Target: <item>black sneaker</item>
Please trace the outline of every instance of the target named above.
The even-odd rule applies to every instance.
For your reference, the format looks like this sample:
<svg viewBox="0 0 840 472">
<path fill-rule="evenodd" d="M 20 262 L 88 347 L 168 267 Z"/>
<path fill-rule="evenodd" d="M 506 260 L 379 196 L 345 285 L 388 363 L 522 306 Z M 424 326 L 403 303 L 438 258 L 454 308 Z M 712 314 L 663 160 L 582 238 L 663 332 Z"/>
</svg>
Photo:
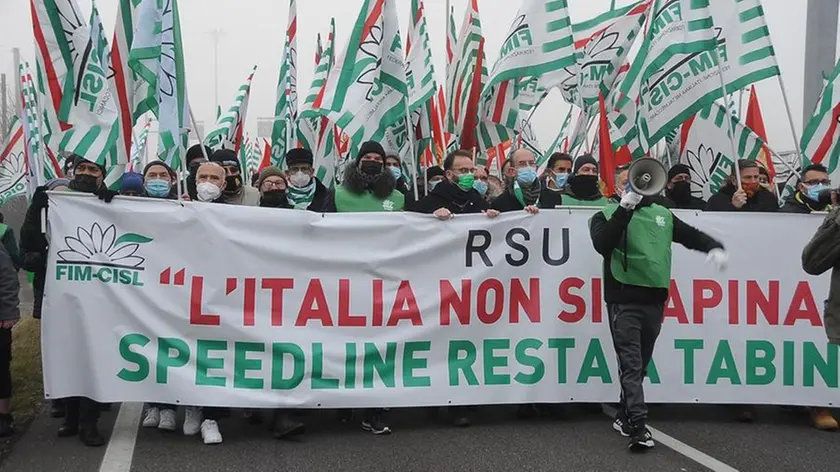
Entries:
<svg viewBox="0 0 840 472">
<path fill-rule="evenodd" d="M 655 445 L 650 432 L 645 426 L 639 426 L 634 429 L 628 446 L 631 452 L 643 452 L 653 448 Z"/>
<path fill-rule="evenodd" d="M 628 421 L 626 419 L 625 415 L 620 410 L 616 414 L 613 424 L 613 429 L 618 432 L 624 437 L 629 437 L 632 431 Z"/>
<path fill-rule="evenodd" d="M 368 419 L 364 420 L 361 424 L 361 428 L 365 431 L 371 432 L 376 435 L 386 435 L 391 433 L 390 429 L 381 419 L 378 415 Z"/>
<path fill-rule="evenodd" d="M 5 437 L 12 436 L 14 432 L 14 423 L 13 418 L 11 414 L 0 414 L 0 437 Z"/>
</svg>

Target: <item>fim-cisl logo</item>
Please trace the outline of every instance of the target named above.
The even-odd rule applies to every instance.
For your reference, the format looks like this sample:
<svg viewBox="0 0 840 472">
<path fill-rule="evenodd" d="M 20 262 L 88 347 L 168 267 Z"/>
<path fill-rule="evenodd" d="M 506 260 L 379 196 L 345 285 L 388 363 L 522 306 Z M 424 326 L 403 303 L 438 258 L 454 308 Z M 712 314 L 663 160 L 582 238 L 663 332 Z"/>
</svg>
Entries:
<svg viewBox="0 0 840 472">
<path fill-rule="evenodd" d="M 64 237 L 65 249 L 59 250 L 57 254 L 56 279 L 60 281 L 86 282 L 143 286 L 140 275 L 144 269 L 145 259 L 137 254 L 141 244 L 151 243 L 153 239 L 134 233 L 118 234 L 114 224 L 105 229 L 98 223 L 94 223 L 89 229 L 78 227 L 75 237 L 69 236 Z"/>
</svg>

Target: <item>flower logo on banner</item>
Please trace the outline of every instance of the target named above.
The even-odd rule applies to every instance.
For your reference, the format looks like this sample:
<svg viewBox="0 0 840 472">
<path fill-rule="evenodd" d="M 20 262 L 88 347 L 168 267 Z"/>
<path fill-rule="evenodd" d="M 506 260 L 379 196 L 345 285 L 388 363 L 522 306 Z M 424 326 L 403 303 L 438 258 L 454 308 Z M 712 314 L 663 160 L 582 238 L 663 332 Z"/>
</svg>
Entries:
<svg viewBox="0 0 840 472">
<path fill-rule="evenodd" d="M 710 177 L 718 163 L 715 155 L 715 151 L 704 144 L 701 144 L 696 151 L 688 149 L 685 152 L 687 164 L 691 171 L 691 191 L 694 196 L 702 198 L 707 198 L 718 190 L 710 188 L 711 181 Z"/>
<path fill-rule="evenodd" d="M 25 185 L 23 185 L 26 175 L 25 161 L 23 152 L 11 152 L 0 164 L 0 195 L 5 199 L 11 198 L 5 194 L 11 191 L 14 195 L 25 192 Z"/>
<path fill-rule="evenodd" d="M 113 224 L 104 229 L 99 223 L 94 223 L 89 229 L 78 227 L 75 237 L 69 236 L 64 238 L 66 249 L 58 251 L 59 263 L 93 265 L 142 270 L 145 259 L 137 255 L 140 245 L 154 241 L 150 238 L 136 233 L 127 233 L 117 237 L 117 230 Z"/>
</svg>

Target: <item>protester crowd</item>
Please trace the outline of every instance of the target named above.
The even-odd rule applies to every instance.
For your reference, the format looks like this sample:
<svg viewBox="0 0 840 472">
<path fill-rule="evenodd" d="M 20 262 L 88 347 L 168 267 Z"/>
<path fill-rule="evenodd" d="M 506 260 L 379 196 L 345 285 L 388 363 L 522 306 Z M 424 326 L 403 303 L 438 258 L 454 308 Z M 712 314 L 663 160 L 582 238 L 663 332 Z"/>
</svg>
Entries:
<svg viewBox="0 0 840 472">
<path fill-rule="evenodd" d="M 105 168 L 76 156 L 69 156 L 65 176 L 36 189 L 21 229 L 19 252 L 10 229 L 0 223 L 0 229 L 4 250 L 0 250 L 0 437 L 13 433 L 13 423 L 9 407 L 11 392 L 9 365 L 11 354 L 11 328 L 19 317 L 17 271 L 21 268 L 34 273 L 34 317 L 41 319 L 48 243 L 43 230 L 41 214 L 49 207 L 46 191 L 69 191 L 95 194 L 108 203 L 118 194 L 172 200 L 180 198 L 200 202 L 324 212 L 379 212 L 408 211 L 433 215 L 443 221 L 460 214 L 483 214 L 492 219 L 505 212 L 525 211 L 530 214 L 559 206 L 604 208 L 611 203 L 619 203 L 627 190 L 628 166 L 618 167 L 613 175 L 603 176 L 598 161 L 588 154 L 574 158 L 561 152 L 551 156 L 541 176 L 534 155 L 526 149 L 515 150 L 504 163 L 502 180 L 489 174 L 487 169 L 476 166 L 471 152 L 457 150 L 446 157 L 442 167 L 430 167 L 419 183 L 420 195 L 413 195 L 414 183 L 403 174 L 399 156 L 389 155 L 378 142 L 363 143 L 355 160 L 346 166 L 342 181 L 332 190 L 316 177 L 312 152 L 293 148 L 285 157 L 285 168 L 268 167 L 255 176 L 245 176 L 235 152 L 193 146 L 186 154 L 187 177 L 181 183 L 176 172 L 161 160 L 148 163 L 140 173 L 124 175 L 119 193 L 104 186 Z M 771 212 L 806 213 L 826 211 L 834 201 L 825 201 L 822 193 L 832 185 L 826 168 L 815 164 L 804 169 L 796 193 L 781 207 L 765 172 L 756 161 L 740 160 L 737 164 L 740 175 L 740 188 L 734 173 L 717 193 L 706 202 L 692 194 L 690 168 L 679 163 L 670 168 L 665 192 L 653 200 L 665 208 L 733 212 Z M 96 427 L 102 406 L 87 397 L 52 401 L 51 416 L 64 418 L 57 435 L 78 437 L 89 447 L 106 443 Z M 231 414 L 227 408 L 187 407 L 182 429 L 187 436 L 200 434 L 205 444 L 222 443 L 219 421 Z M 176 431 L 176 405 L 150 403 L 145 409 L 142 426 L 167 431 Z M 283 438 L 304 433 L 306 427 L 288 410 L 271 411 L 271 425 L 274 437 Z M 361 429 L 377 434 L 390 434 L 385 409 L 369 409 L 362 413 Z M 813 408 L 810 415 L 816 429 L 837 430 L 839 425 L 828 410 Z M 454 425 L 469 426 L 471 407 L 450 408 Z M 751 407 L 732 407 L 739 421 L 752 421 L 756 415 Z M 522 418 L 544 413 L 545 406 L 523 405 L 518 409 Z M 252 422 L 261 422 L 266 412 L 245 410 L 244 415 Z M 605 195 L 602 180 L 613 179 L 615 195 Z M 352 421 L 353 411 L 345 410 L 338 415 L 341 422 Z"/>
</svg>

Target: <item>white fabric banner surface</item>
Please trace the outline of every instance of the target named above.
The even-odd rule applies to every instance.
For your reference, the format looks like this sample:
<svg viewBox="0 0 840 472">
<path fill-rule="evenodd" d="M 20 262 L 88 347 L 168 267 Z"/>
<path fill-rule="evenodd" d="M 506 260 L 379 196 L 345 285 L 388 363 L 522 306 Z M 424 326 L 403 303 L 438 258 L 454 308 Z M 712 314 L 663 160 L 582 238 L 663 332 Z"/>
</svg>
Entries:
<svg viewBox="0 0 840 472">
<path fill-rule="evenodd" d="M 415 214 L 315 214 L 310 212 L 117 198 L 110 205 L 88 196 L 54 193 L 50 195 L 49 228 L 50 248 L 42 333 L 45 391 L 48 397 L 87 396 L 103 402 L 134 401 L 261 408 L 282 407 L 308 408 L 617 401 L 618 393 L 615 359 L 602 300 L 601 258 L 592 247 L 588 230 L 589 210 L 552 210 L 532 216 L 517 212 L 491 220 L 483 216 L 461 216 L 446 222 Z M 661 333 L 646 382 L 647 402 L 830 405 L 838 399 L 838 348 L 827 344 L 821 313 L 829 276 L 809 277 L 800 268 L 801 250 L 823 218 L 813 215 L 699 214 L 681 211 L 678 217 L 722 240 L 730 253 L 730 271 L 721 275 L 704 263 L 704 255 L 675 246 L 673 280 Z"/>
</svg>

